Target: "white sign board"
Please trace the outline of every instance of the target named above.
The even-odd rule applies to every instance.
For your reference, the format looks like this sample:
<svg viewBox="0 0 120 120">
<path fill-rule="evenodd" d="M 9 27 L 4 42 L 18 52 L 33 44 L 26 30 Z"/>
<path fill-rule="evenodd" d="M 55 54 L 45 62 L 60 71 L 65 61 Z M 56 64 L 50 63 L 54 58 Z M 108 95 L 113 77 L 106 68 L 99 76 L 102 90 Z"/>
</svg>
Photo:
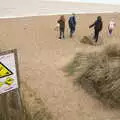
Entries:
<svg viewBox="0 0 120 120">
<path fill-rule="evenodd" d="M 10 50 L 12 51 L 3 52 L 5 53 L 0 53 L 0 94 L 8 92 L 17 88 L 18 88 L 18 79 L 17 74 L 16 59 L 16 51 L 14 50 Z"/>
</svg>

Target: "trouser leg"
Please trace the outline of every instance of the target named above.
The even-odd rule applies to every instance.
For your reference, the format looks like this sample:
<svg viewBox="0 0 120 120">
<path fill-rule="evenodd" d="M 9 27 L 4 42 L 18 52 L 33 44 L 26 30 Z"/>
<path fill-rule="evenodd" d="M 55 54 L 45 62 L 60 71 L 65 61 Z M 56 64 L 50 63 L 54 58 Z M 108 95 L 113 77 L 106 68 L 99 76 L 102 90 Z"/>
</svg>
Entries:
<svg viewBox="0 0 120 120">
<path fill-rule="evenodd" d="M 59 39 L 66 37 L 64 35 L 65 28 L 64 30 L 64 28 L 60 28 L 60 34 Z"/>
<path fill-rule="evenodd" d="M 64 33 L 65 29 L 63 27 L 63 39 L 65 37 Z"/>
<path fill-rule="evenodd" d="M 60 29 L 60 32 L 59 39 L 61 39 L 62 33 Z"/>
<path fill-rule="evenodd" d="M 75 32 L 75 28 L 74 27 L 70 27 L 70 37 L 72 37 L 74 32 Z"/>
<path fill-rule="evenodd" d="M 112 29 L 109 29 L 109 35 L 113 34 L 112 33 Z"/>
<path fill-rule="evenodd" d="M 63 35 L 63 28 L 60 28 L 60 34 L 59 38 L 61 39 Z"/>
<path fill-rule="evenodd" d="M 70 27 L 70 37 L 72 37 L 72 27 Z"/>
<path fill-rule="evenodd" d="M 94 38 L 96 42 L 98 41 L 99 33 L 98 29 L 97 31 L 96 29 L 95 32 Z"/>
<path fill-rule="evenodd" d="M 75 31 L 75 26 L 71 29 L 73 29 L 73 34 Z"/>
</svg>

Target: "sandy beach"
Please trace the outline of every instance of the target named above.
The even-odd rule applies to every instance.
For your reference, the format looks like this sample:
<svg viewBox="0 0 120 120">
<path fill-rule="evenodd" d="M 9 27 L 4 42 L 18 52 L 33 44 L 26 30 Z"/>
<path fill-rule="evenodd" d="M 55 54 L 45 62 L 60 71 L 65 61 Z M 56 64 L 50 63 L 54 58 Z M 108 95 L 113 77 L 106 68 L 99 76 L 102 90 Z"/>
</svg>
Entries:
<svg viewBox="0 0 120 120">
<path fill-rule="evenodd" d="M 39 16 L 50 15 L 67 14 L 72 14 L 70 13 L 74 12 L 78 14 L 91 13 L 107 13 L 120 12 L 120 6 L 119 4 L 117 5 L 98 4 L 90 3 L 92 4 L 88 3 L 72 2 L 62 2 L 58 0 L 59 1 L 51 0 L 38 0 L 34 1 L 30 0 L 23 0 L 17 1 L 19 0 L 13 0 L 12 2 L 8 0 L 4 0 L 6 1 L 2 1 L 2 4 L 0 4 L 0 18 L 10 18 L 17 17 L 34 16 Z M 29 6 L 28 4 L 29 2 Z"/>
<path fill-rule="evenodd" d="M 119 40 L 120 34 L 120 25 L 119 21 L 120 17 L 120 14 L 116 13 L 112 14 L 89 14 L 77 15 L 77 30 L 75 35 L 73 39 L 69 39 L 69 31 L 67 21 L 66 22 L 65 40 L 58 40 L 58 33 L 54 29 L 57 20 L 59 16 L 53 16 L 31 17 L 22 18 L 0 19 L 0 47 L 1 51 L 6 50 L 17 48 L 18 52 L 19 62 L 19 67 L 21 82 L 23 81 L 27 83 L 29 87 L 36 91 L 36 93 L 40 95 L 45 104 L 56 120 L 120 120 L 120 111 L 108 108 L 103 105 L 100 101 L 93 98 L 89 95 L 81 88 L 78 89 L 73 83 L 72 79 L 65 76 L 61 69 L 65 65 L 68 63 L 78 50 L 85 52 L 91 51 L 97 49 L 95 46 L 86 45 L 78 41 L 84 36 L 90 35 L 93 30 L 89 30 L 88 27 L 91 23 L 93 23 L 97 16 L 100 15 L 102 16 L 104 24 L 103 30 L 101 34 L 104 44 L 106 44 L 112 40 Z M 111 18 L 115 18 L 117 25 L 112 38 L 109 39 L 107 33 L 107 28 L 108 22 Z M 67 15 L 65 20 L 67 20 L 69 15 Z M 98 46 L 98 48 L 102 47 L 103 46 Z"/>
</svg>

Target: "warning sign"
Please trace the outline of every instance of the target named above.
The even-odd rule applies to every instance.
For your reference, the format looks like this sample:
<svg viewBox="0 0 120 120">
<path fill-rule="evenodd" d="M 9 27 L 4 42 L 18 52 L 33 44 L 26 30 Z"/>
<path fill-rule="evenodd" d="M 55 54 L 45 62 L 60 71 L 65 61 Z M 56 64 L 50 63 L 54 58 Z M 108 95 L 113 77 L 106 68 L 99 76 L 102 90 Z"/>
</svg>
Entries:
<svg viewBox="0 0 120 120">
<path fill-rule="evenodd" d="M 18 76 L 17 63 L 16 65 L 17 61 L 17 54 L 16 50 L 12 50 L 8 51 L 5 52 L 1 53 L 0 54 L 0 94 L 8 92 L 17 88 L 18 88 Z"/>
<path fill-rule="evenodd" d="M 0 62 L 0 78 L 8 76 L 13 74 L 7 67 Z"/>
</svg>

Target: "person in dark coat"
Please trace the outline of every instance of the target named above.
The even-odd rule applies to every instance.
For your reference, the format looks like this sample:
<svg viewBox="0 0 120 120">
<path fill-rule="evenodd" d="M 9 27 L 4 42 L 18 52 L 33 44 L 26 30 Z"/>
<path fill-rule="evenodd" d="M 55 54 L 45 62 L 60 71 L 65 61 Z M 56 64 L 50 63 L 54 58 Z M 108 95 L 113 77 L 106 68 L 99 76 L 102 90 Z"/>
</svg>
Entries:
<svg viewBox="0 0 120 120">
<path fill-rule="evenodd" d="M 68 22 L 70 30 L 70 37 L 72 37 L 74 32 L 75 32 L 76 24 L 76 20 L 74 12 L 70 18 L 69 18 Z"/>
<path fill-rule="evenodd" d="M 59 24 L 59 30 L 60 32 L 59 39 L 61 39 L 65 37 L 64 35 L 65 27 L 65 19 L 63 14 L 61 17 L 60 15 L 60 19 L 56 22 Z"/>
<path fill-rule="evenodd" d="M 94 38 L 97 43 L 98 40 L 100 31 L 102 30 L 103 26 L 103 24 L 101 16 L 98 16 L 96 21 L 91 25 L 88 27 L 90 28 L 94 27 Z"/>
</svg>

